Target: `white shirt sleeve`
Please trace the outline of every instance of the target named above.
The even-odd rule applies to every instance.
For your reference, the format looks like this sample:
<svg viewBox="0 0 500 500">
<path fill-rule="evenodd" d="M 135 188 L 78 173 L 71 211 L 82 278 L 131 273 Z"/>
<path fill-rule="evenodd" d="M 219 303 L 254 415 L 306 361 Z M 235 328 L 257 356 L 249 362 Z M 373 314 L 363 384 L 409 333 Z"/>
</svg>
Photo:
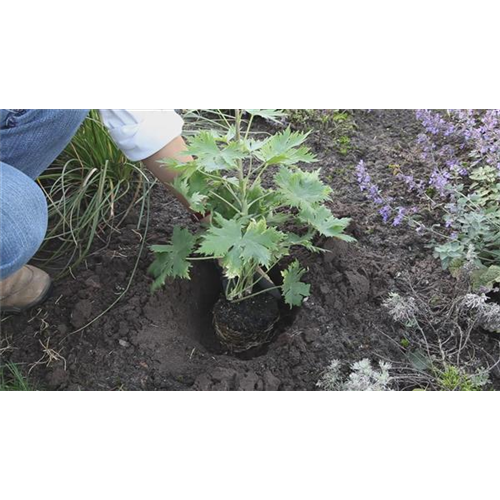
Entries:
<svg viewBox="0 0 500 500">
<path fill-rule="evenodd" d="M 165 146 L 182 134 L 183 120 L 174 110 L 134 110 L 124 109 L 118 110 L 100 109 L 100 113 L 104 123 L 109 130 L 111 136 L 118 146 L 131 161 L 138 161 L 146 159 L 159 151 Z"/>
</svg>

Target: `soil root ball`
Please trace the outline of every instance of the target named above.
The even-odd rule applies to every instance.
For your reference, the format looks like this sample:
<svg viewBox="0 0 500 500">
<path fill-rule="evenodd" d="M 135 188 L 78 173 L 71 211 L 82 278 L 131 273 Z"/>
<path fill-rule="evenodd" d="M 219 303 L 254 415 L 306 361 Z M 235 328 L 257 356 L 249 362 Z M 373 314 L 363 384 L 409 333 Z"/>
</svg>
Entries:
<svg viewBox="0 0 500 500">
<path fill-rule="evenodd" d="M 224 297 L 217 302 L 214 308 L 214 326 L 217 337 L 221 344 L 232 353 L 242 353 L 254 348 L 262 346 L 272 340 L 274 327 L 280 318 L 279 305 L 278 300 L 266 293 L 235 303 L 228 302 Z"/>
</svg>

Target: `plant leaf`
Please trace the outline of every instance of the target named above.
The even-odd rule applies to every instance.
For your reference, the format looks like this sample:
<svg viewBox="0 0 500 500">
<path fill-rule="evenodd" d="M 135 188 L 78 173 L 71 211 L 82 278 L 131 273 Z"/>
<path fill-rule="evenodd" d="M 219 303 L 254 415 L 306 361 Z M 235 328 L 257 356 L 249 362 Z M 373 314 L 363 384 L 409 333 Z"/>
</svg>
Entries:
<svg viewBox="0 0 500 500">
<path fill-rule="evenodd" d="M 189 279 L 189 271 L 192 265 L 187 259 L 192 252 L 197 239 L 197 237 L 191 234 L 186 228 L 175 227 L 172 236 L 171 243 L 167 245 L 155 245 L 151 247 L 152 251 L 156 254 L 156 259 L 151 265 L 148 271 L 152 276 L 156 278 L 152 287 L 154 291 L 164 285 L 167 277 Z"/>
<path fill-rule="evenodd" d="M 265 220 L 262 219 L 258 222 L 252 221 L 249 225 L 245 234 L 242 239 L 240 244 L 242 257 L 247 260 L 253 260 L 263 266 L 269 266 L 273 252 L 273 250 L 278 250 L 278 245 L 284 234 L 273 228 L 268 228 Z"/>
<path fill-rule="evenodd" d="M 279 212 L 274 212 L 272 211 L 267 215 L 266 220 L 268 225 L 271 226 L 279 226 L 284 224 L 291 219 L 291 215 L 287 213 Z"/>
<path fill-rule="evenodd" d="M 213 132 L 207 131 L 202 131 L 190 139 L 188 146 L 188 153 L 195 156 L 200 157 L 209 157 L 218 156 L 220 152 L 219 147 L 217 143 L 217 136 Z"/>
<path fill-rule="evenodd" d="M 251 153 L 253 153 L 261 148 L 266 142 L 266 140 L 261 140 L 249 139 L 247 140 L 243 140 L 243 144 L 246 149 Z"/>
<path fill-rule="evenodd" d="M 214 221 L 219 227 L 212 225 L 202 237 L 202 242 L 198 251 L 200 253 L 207 256 L 212 256 L 215 258 L 221 258 L 225 256 L 233 246 L 241 240 L 242 236 L 242 229 L 243 225 L 241 220 L 232 219 L 228 220 L 217 214 Z"/>
<path fill-rule="evenodd" d="M 290 247 L 295 246 L 302 246 L 312 252 L 325 251 L 325 250 L 315 247 L 312 242 L 313 237 L 316 233 L 311 229 L 307 234 L 303 235 L 298 235 L 294 233 L 287 233 L 284 243 Z"/>
<path fill-rule="evenodd" d="M 240 276 L 244 265 L 250 263 L 266 266 L 270 264 L 273 255 L 280 251 L 279 244 L 285 235 L 276 229 L 267 227 L 266 221 L 262 218 L 259 222 L 251 221 L 245 229 L 243 220 L 225 219 L 218 214 L 215 218 L 215 223 L 202 237 L 202 242 L 198 252 L 204 255 L 222 259 L 222 263 L 230 277 Z"/>
<path fill-rule="evenodd" d="M 275 109 L 243 109 L 242 111 L 246 112 L 254 116 L 258 116 L 270 120 L 278 122 L 280 118 L 287 116 L 283 111 Z"/>
<path fill-rule="evenodd" d="M 305 141 L 309 134 L 297 132 L 293 132 L 288 127 L 284 132 L 276 134 L 266 141 L 264 145 L 255 153 L 259 159 L 269 165 L 281 164 L 284 165 L 294 165 L 299 162 L 310 163 L 315 162 L 316 158 L 307 147 L 300 147 Z"/>
<path fill-rule="evenodd" d="M 275 181 L 278 187 L 278 192 L 286 204 L 292 207 L 305 209 L 309 209 L 313 205 L 326 201 L 329 197 L 332 191 L 330 187 L 323 183 L 319 177 L 320 171 L 308 172 L 298 169 L 293 171 L 287 167 L 282 167 L 276 176 Z"/>
<path fill-rule="evenodd" d="M 209 131 L 201 131 L 189 141 L 187 153 L 196 157 L 195 163 L 198 168 L 202 168 L 209 173 L 221 170 L 226 170 L 236 168 L 236 160 L 245 158 L 246 153 L 238 142 L 229 142 L 225 148 L 221 149 L 218 143 L 224 141 L 213 132 Z"/>
<path fill-rule="evenodd" d="M 190 188 L 190 184 L 187 178 L 185 178 L 182 176 L 177 176 L 174 180 L 172 184 L 175 190 L 183 196 L 187 200 L 189 204 L 191 209 L 195 212 L 206 213 L 207 209 L 207 196 L 197 191 L 192 193 Z"/>
<path fill-rule="evenodd" d="M 236 160 L 242 159 L 246 157 L 247 153 L 242 149 L 242 145 L 237 142 L 230 142 L 226 148 L 221 152 L 221 156 L 228 166 L 233 166 Z"/>
<path fill-rule="evenodd" d="M 415 350 L 415 351 L 408 353 L 407 357 L 409 361 L 416 370 L 421 371 L 425 371 L 429 370 L 432 366 L 432 362 L 426 354 L 425 352 L 420 349 Z"/>
<path fill-rule="evenodd" d="M 334 217 L 330 210 L 323 206 L 312 209 L 308 209 L 300 211 L 300 218 L 316 230 L 322 235 L 328 237 L 334 237 L 347 242 L 355 242 L 356 239 L 344 233 L 352 220 L 348 218 L 343 218 L 341 219 Z"/>
<path fill-rule="evenodd" d="M 304 299 L 310 295 L 310 285 L 302 282 L 301 279 L 306 272 L 306 270 L 302 269 L 298 261 L 294 261 L 286 270 L 282 271 L 283 282 L 282 289 L 285 301 L 290 307 L 301 305 Z"/>
</svg>

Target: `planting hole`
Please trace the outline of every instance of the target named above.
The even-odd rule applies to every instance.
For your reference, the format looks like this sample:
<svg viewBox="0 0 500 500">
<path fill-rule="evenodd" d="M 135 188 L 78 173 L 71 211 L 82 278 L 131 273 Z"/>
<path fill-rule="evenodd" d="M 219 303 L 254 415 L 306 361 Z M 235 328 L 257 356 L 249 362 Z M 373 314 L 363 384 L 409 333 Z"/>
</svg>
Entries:
<svg viewBox="0 0 500 500">
<path fill-rule="evenodd" d="M 212 263 L 198 263 L 193 267 L 191 280 L 183 282 L 181 293 L 177 295 L 179 313 L 178 318 L 186 327 L 186 333 L 198 342 L 209 351 L 216 354 L 221 354 L 230 351 L 236 356 L 242 359 L 251 359 L 266 353 L 269 345 L 276 337 L 280 333 L 290 326 L 297 310 L 292 310 L 282 302 L 266 293 L 236 304 L 229 304 L 224 299 L 220 273 Z M 214 327 L 214 310 L 217 318 L 224 323 L 225 331 L 234 329 L 243 332 L 243 338 L 239 339 L 239 334 L 233 332 L 229 333 L 230 341 L 234 343 L 234 348 L 230 349 L 220 341 Z M 269 327 L 263 346 L 259 341 L 259 330 L 265 330 Z M 271 276 L 275 282 L 280 283 L 280 274 L 279 270 Z"/>
</svg>

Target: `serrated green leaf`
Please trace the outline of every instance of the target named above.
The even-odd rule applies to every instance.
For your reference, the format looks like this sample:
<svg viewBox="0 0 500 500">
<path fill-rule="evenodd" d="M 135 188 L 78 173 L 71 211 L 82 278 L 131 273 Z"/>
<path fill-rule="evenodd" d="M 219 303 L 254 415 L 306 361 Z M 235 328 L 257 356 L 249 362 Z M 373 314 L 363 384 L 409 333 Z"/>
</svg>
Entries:
<svg viewBox="0 0 500 500">
<path fill-rule="evenodd" d="M 279 204 L 276 192 L 272 190 L 263 188 L 259 183 L 251 187 L 247 192 L 247 198 L 249 209 L 249 215 L 260 216 L 263 214 L 270 214 L 272 207 Z"/>
<path fill-rule="evenodd" d="M 172 186 L 178 193 L 187 198 L 189 195 L 189 186 L 187 178 L 183 178 L 182 176 L 177 176 L 172 183 Z"/>
<path fill-rule="evenodd" d="M 237 142 L 229 142 L 226 147 L 220 148 L 219 142 L 224 142 L 227 138 L 218 137 L 214 132 L 206 131 L 200 132 L 189 141 L 187 153 L 196 157 L 195 165 L 209 173 L 236 168 L 236 161 L 245 157 L 246 153 L 243 149 L 242 145 Z"/>
<path fill-rule="evenodd" d="M 334 217 L 330 210 L 323 206 L 320 206 L 313 209 L 306 209 L 301 211 L 299 215 L 300 219 L 312 227 L 322 235 L 328 237 L 334 237 L 343 241 L 350 242 L 355 242 L 356 239 L 344 233 L 352 220 L 348 218 L 343 218 L 341 219 Z"/>
<path fill-rule="evenodd" d="M 217 215 L 214 222 L 218 225 L 212 225 L 202 237 L 202 242 L 198 251 L 200 253 L 207 256 L 212 256 L 216 258 L 220 258 L 224 257 L 234 245 L 241 241 L 243 224 L 241 220 L 225 220 L 222 216 Z"/>
<path fill-rule="evenodd" d="M 288 127 L 284 132 L 276 134 L 266 141 L 264 145 L 255 154 L 260 160 L 269 165 L 275 165 L 279 164 L 286 165 L 294 165 L 299 162 L 310 163 L 315 162 L 316 158 L 307 147 L 300 147 L 305 141 L 309 134 L 297 132 L 293 132 Z"/>
<path fill-rule="evenodd" d="M 253 153 L 259 150 L 266 142 L 266 140 L 261 140 L 249 139 L 247 140 L 243 140 L 243 144 L 245 148 L 246 148 L 248 152 Z"/>
<path fill-rule="evenodd" d="M 178 159 L 170 158 L 165 158 L 157 161 L 157 163 L 169 169 L 173 170 L 177 170 L 184 169 L 186 166 L 188 164 Z"/>
<path fill-rule="evenodd" d="M 298 169 L 293 171 L 287 167 L 282 167 L 276 176 L 275 181 L 278 187 L 278 193 L 282 198 L 284 203 L 292 207 L 298 208 L 307 209 L 316 204 L 321 203 L 327 200 L 332 192 L 331 188 L 322 182 L 319 176 L 320 171 L 308 172 Z"/>
<path fill-rule="evenodd" d="M 236 135 L 236 127 L 233 125 L 231 125 L 228 130 L 224 138 L 225 142 L 228 143 L 234 139 Z"/>
<path fill-rule="evenodd" d="M 291 219 L 291 218 L 290 214 L 281 212 L 271 212 L 267 215 L 266 220 L 268 225 L 271 226 L 280 226 L 284 224 Z"/>
<path fill-rule="evenodd" d="M 196 192 L 207 195 L 209 191 L 210 187 L 207 178 L 203 173 L 198 170 L 188 174 L 183 174 L 182 177 L 188 178 L 189 188 L 189 192 L 194 193 Z"/>
<path fill-rule="evenodd" d="M 233 247 L 221 261 L 225 276 L 229 279 L 233 279 L 241 276 L 243 272 L 244 264 L 239 248 Z"/>
<path fill-rule="evenodd" d="M 215 156 L 219 155 L 220 151 L 217 141 L 218 137 L 214 133 L 210 131 L 201 131 L 196 135 L 189 140 L 188 147 L 188 153 L 195 156 L 200 157 L 206 157 Z"/>
<path fill-rule="evenodd" d="M 196 243 L 197 237 L 191 234 L 186 228 L 175 227 L 172 236 L 171 243 L 167 245 L 155 245 L 151 247 L 152 251 L 156 254 L 156 259 L 151 265 L 148 271 L 152 276 L 156 278 L 152 288 L 155 290 L 164 285 L 167 277 L 188 279 L 191 264 L 187 259 L 191 254 Z"/>
<path fill-rule="evenodd" d="M 236 142 L 230 142 L 226 148 L 221 152 L 221 156 L 228 166 L 232 166 L 236 161 L 240 159 L 244 159 L 248 154 L 242 149 L 242 145 Z"/>
<path fill-rule="evenodd" d="M 282 289 L 285 301 L 290 307 L 299 306 L 301 305 L 304 299 L 310 295 L 310 285 L 302 282 L 301 279 L 306 272 L 306 270 L 302 269 L 297 260 L 286 269 L 287 270 L 282 271 L 283 282 Z"/>
<path fill-rule="evenodd" d="M 206 213 L 207 209 L 207 203 L 208 197 L 198 191 L 192 192 L 189 180 L 182 176 L 178 176 L 180 177 L 175 178 L 172 184 L 173 188 L 187 200 L 191 209 L 195 212 Z"/>
<path fill-rule="evenodd" d="M 197 213 L 206 214 L 207 210 L 207 206 L 206 206 L 208 198 L 207 196 L 202 194 L 198 192 L 194 192 L 196 193 L 191 194 L 188 200 L 191 210 Z"/>
<path fill-rule="evenodd" d="M 312 243 L 312 239 L 315 233 L 314 231 L 310 231 L 304 235 L 298 235 L 294 233 L 287 233 L 284 243 L 290 247 L 295 246 L 302 246 L 313 252 L 316 252 L 322 249 L 317 249 Z"/>
<path fill-rule="evenodd" d="M 198 251 L 204 255 L 222 259 L 222 264 L 227 268 L 229 277 L 239 276 L 245 264 L 252 263 L 268 267 L 274 254 L 279 251 L 279 244 L 283 237 L 283 233 L 268 227 L 265 220 L 251 221 L 245 229 L 243 220 L 228 220 L 218 215 L 215 218 L 215 223 L 202 237 L 202 242 Z"/>
<path fill-rule="evenodd" d="M 279 121 L 279 118 L 285 117 L 287 115 L 282 110 L 274 109 L 243 109 L 243 111 L 252 115 L 257 116 L 274 121 Z"/>
<path fill-rule="evenodd" d="M 258 222 L 251 221 L 240 243 L 242 257 L 246 260 L 253 260 L 263 266 L 267 267 L 270 263 L 272 255 L 274 249 L 278 250 L 278 245 L 283 237 L 282 233 L 273 228 L 268 228 L 265 219 Z"/>
</svg>

